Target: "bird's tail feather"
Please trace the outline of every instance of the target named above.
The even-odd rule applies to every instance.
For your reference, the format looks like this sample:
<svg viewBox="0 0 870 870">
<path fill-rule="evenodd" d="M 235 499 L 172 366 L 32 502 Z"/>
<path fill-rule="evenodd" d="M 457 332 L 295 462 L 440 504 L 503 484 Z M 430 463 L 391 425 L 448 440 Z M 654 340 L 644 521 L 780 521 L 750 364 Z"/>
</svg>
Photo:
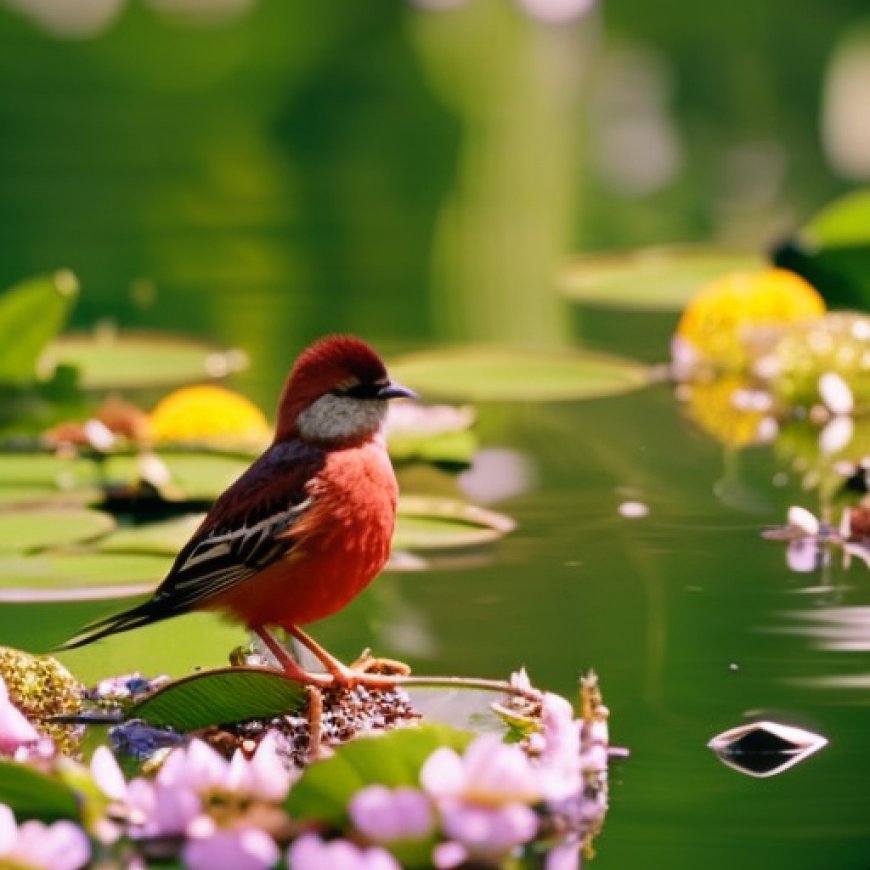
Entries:
<svg viewBox="0 0 870 870">
<path fill-rule="evenodd" d="M 151 602 L 147 602 L 132 609 L 112 615 L 87 625 L 78 633 L 58 646 L 56 650 L 70 650 L 86 645 L 112 634 L 123 632 L 145 625 L 160 617 L 155 613 Z"/>
</svg>

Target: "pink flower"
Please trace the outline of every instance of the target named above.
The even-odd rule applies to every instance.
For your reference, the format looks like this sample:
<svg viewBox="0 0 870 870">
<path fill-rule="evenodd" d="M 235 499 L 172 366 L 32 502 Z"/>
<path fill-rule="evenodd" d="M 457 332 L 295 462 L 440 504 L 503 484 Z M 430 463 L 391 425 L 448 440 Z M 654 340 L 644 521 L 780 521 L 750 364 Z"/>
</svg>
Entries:
<svg viewBox="0 0 870 870">
<path fill-rule="evenodd" d="M 86 865 L 90 859 L 91 850 L 89 840 L 80 827 L 70 821 L 60 821 L 48 826 L 38 821 L 27 821 L 17 826 L 12 812 L 8 806 L 0 804 L 0 866 L 21 867 L 30 870 L 78 870 Z"/>
<path fill-rule="evenodd" d="M 41 737 L 33 726 L 9 699 L 8 690 L 4 680 L 0 676 L 0 754 L 11 755 L 21 747 L 36 743 Z"/>
<path fill-rule="evenodd" d="M 471 857 L 487 861 L 496 861 L 515 847 L 532 839 L 538 830 L 537 814 L 529 807 L 544 798 L 539 773 L 519 746 L 504 744 L 498 735 L 486 734 L 477 738 L 468 746 L 463 757 L 446 747 L 436 750 L 424 764 L 420 775 L 423 788 L 434 800 L 440 812 L 444 832 Z M 450 866 L 447 849 L 442 849 L 437 858 L 444 862 L 438 866 Z M 454 858 L 460 851 L 454 849 Z"/>
<path fill-rule="evenodd" d="M 192 870 L 265 870 L 277 864 L 280 856 L 279 850 L 273 839 L 263 831 L 255 828 L 215 830 L 210 835 L 190 838 L 183 850 L 184 865 Z"/>
<path fill-rule="evenodd" d="M 546 693 L 542 702 L 543 748 L 536 762 L 541 776 L 541 785 L 547 800 L 563 800 L 579 792 L 583 784 L 581 765 L 581 721 L 574 719 L 572 707 L 566 699 L 551 693 Z"/>
<path fill-rule="evenodd" d="M 360 848 L 348 841 L 339 839 L 326 843 L 314 834 L 307 834 L 298 838 L 289 848 L 287 858 L 289 870 L 352 870 L 401 870 L 400 865 L 390 853 L 380 847 Z"/>
<path fill-rule="evenodd" d="M 432 807 L 428 798 L 420 791 L 408 787 L 392 789 L 382 785 L 372 785 L 361 790 L 352 797 L 348 808 L 351 819 L 358 830 L 372 840 L 382 842 L 390 842 L 403 839 L 423 839 L 432 831 L 434 824 Z"/>
</svg>

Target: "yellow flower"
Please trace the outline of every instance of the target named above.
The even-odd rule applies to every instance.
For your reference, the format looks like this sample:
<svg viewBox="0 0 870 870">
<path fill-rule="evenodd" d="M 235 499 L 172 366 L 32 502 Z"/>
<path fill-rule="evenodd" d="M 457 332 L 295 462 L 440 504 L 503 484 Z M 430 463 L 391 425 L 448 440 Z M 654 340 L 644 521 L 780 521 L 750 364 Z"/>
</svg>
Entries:
<svg viewBox="0 0 870 870">
<path fill-rule="evenodd" d="M 271 430 L 262 412 L 246 398 L 237 393 L 216 385 L 204 385 L 178 389 L 162 399 L 150 414 L 150 423 L 153 436 L 157 441 L 190 442 L 201 442 L 262 443 L 269 439 Z"/>
<path fill-rule="evenodd" d="M 811 319 L 825 314 L 825 304 L 818 292 L 802 278 L 788 270 L 773 268 L 754 273 L 734 273 L 715 280 L 704 286 L 689 302 L 678 325 L 674 342 L 674 358 L 679 377 L 690 376 L 698 369 L 710 368 L 721 371 L 741 371 L 747 369 L 760 350 L 766 349 L 771 338 L 779 335 L 783 326 Z"/>
</svg>

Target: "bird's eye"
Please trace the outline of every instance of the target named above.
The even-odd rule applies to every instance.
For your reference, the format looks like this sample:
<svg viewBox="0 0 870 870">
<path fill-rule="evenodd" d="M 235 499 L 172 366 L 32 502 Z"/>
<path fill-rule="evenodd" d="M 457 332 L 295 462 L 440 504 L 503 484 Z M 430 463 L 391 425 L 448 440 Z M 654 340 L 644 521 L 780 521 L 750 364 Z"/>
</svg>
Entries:
<svg viewBox="0 0 870 870">
<path fill-rule="evenodd" d="M 360 383 L 343 389 L 341 388 L 331 391 L 332 395 L 343 397 L 358 399 L 376 399 L 384 385 L 373 383 Z"/>
</svg>

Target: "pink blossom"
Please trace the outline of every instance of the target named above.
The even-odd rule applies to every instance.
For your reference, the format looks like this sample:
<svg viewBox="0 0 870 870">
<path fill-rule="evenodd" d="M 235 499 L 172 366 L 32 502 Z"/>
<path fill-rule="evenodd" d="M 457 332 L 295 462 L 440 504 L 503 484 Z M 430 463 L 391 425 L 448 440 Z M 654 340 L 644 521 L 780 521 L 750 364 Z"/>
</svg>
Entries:
<svg viewBox="0 0 870 870">
<path fill-rule="evenodd" d="M 4 680 L 0 676 L 0 754 L 11 755 L 20 747 L 35 743 L 41 738 L 33 726 L 10 700 L 7 687 Z"/>
<path fill-rule="evenodd" d="M 472 858 L 495 861 L 515 847 L 532 839 L 537 831 L 537 816 L 529 805 L 540 802 L 545 795 L 541 787 L 539 773 L 519 746 L 504 744 L 497 734 L 485 734 L 475 739 L 467 748 L 463 757 L 449 748 L 443 747 L 435 751 L 424 764 L 420 775 L 423 788 L 434 800 L 440 812 L 443 829 L 450 839 L 460 844 Z M 450 866 L 446 861 L 440 866 Z"/>
<path fill-rule="evenodd" d="M 541 786 L 548 800 L 562 800 L 576 794 L 583 786 L 581 766 L 581 721 L 574 719 L 572 707 L 566 699 L 551 693 L 545 693 L 542 705 L 541 720 L 543 728 L 544 746 L 536 762 L 541 775 Z"/>
<path fill-rule="evenodd" d="M 287 858 L 289 870 L 323 870 L 328 867 L 332 870 L 402 870 L 394 857 L 387 851 L 381 847 L 360 848 L 346 840 L 339 839 L 326 843 L 314 834 L 307 834 L 298 838 L 289 848 Z"/>
<path fill-rule="evenodd" d="M 255 828 L 216 830 L 208 836 L 190 838 L 183 849 L 184 865 L 192 870 L 265 870 L 276 865 L 280 856 L 279 849 L 272 838 L 263 831 Z"/>
<path fill-rule="evenodd" d="M 403 839 L 422 839 L 430 833 L 434 825 L 432 806 L 426 795 L 416 789 L 406 788 L 391 789 L 382 785 L 372 785 L 361 790 L 352 797 L 348 807 L 350 816 L 356 828 L 372 840 L 386 842 Z"/>
<path fill-rule="evenodd" d="M 58 821 L 49 826 L 37 821 L 26 821 L 17 827 L 12 810 L 7 806 L 0 803 L 0 866 L 25 867 L 29 870 L 78 870 L 86 865 L 90 859 L 91 848 L 87 837 L 80 827 L 70 821 Z"/>
</svg>

